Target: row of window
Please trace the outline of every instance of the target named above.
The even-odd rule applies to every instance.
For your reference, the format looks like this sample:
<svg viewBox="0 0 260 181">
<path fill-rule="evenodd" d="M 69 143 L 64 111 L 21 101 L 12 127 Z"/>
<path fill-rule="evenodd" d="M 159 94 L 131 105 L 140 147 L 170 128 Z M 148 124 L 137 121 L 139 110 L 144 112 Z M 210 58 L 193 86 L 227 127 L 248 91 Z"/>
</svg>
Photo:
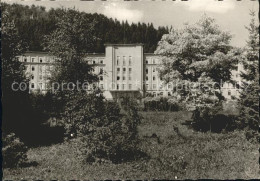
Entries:
<svg viewBox="0 0 260 181">
<path fill-rule="evenodd" d="M 157 80 L 156 79 L 156 76 L 153 76 L 153 81 Z M 147 77 L 146 75 L 146 81 L 150 80 L 149 79 L 148 75 Z M 162 78 L 159 79 L 162 81 Z"/>
<path fill-rule="evenodd" d="M 120 60 L 120 56 L 117 56 L 116 63 L 116 65 L 121 65 Z M 132 56 L 129 56 L 128 63 L 129 66 L 133 65 L 132 64 Z M 123 60 L 122 65 L 125 66 L 126 66 L 126 56 L 123 56 Z"/>
<path fill-rule="evenodd" d="M 43 76 L 41 73 L 39 76 L 39 80 L 43 80 L 44 77 L 46 77 L 47 79 L 51 77 L 50 76 L 49 74 L 45 76 Z M 33 79 L 35 78 L 33 74 L 31 77 L 31 80 L 35 80 Z M 103 81 L 103 78 L 102 79 Z"/>
<path fill-rule="evenodd" d="M 31 61 L 32 63 L 36 62 L 36 58 L 35 57 L 31 57 Z M 41 63 L 43 62 L 43 58 L 41 56 L 39 59 L 40 64 Z M 26 56 L 23 60 L 25 61 L 23 62 L 28 62 L 28 60 Z"/>
<path fill-rule="evenodd" d="M 121 69 L 119 67 L 117 69 L 117 73 L 119 73 Z M 126 67 L 122 68 L 122 71 L 125 72 L 126 72 L 126 68 L 124 68 Z M 132 72 L 132 68 L 131 68 L 128 69 L 130 74 Z"/>
<path fill-rule="evenodd" d="M 158 71 L 158 68 L 152 67 L 152 72 L 154 72 Z M 148 74 L 148 68 L 146 68 L 146 74 Z"/>
<path fill-rule="evenodd" d="M 43 89 L 43 83 L 38 83 L 39 89 Z M 35 84 L 33 83 L 31 83 L 31 89 L 34 89 L 35 88 Z"/>
<path fill-rule="evenodd" d="M 53 69 L 53 66 L 46 66 L 46 70 L 47 72 Z M 35 71 L 35 66 L 31 66 L 31 71 Z M 42 72 L 42 66 L 39 66 L 39 72 Z"/>
<path fill-rule="evenodd" d="M 150 64 L 156 64 L 156 59 L 151 59 L 151 63 Z M 145 60 L 146 64 L 149 64 L 149 58 L 148 60 L 146 57 L 146 62 Z"/>
<path fill-rule="evenodd" d="M 122 84 L 121 86 L 121 90 L 126 90 L 127 89 L 126 84 Z M 128 90 L 131 90 L 132 88 L 132 84 L 128 84 Z M 120 89 L 120 85 L 118 84 L 117 83 L 116 89 L 119 90 Z"/>
<path fill-rule="evenodd" d="M 93 63 L 91 64 L 104 64 L 104 62 L 101 58 L 100 60 L 91 60 L 89 61 Z"/>
<path fill-rule="evenodd" d="M 128 80 L 132 80 L 132 78 L 130 74 L 128 77 Z M 126 80 L 126 77 L 124 76 L 122 76 L 122 80 Z M 117 76 L 117 80 L 120 80 L 120 76 Z"/>
<path fill-rule="evenodd" d="M 157 89 L 157 84 L 152 84 L 152 88 L 153 90 Z M 170 89 L 168 90 L 172 89 L 172 85 L 170 83 L 168 86 L 167 84 L 167 89 Z M 146 90 L 150 89 L 149 88 L 149 84 L 146 84 Z M 163 84 L 159 85 L 159 89 L 163 89 L 163 85 L 161 85 Z"/>
<path fill-rule="evenodd" d="M 95 68 L 94 69 L 93 67 L 92 72 L 99 72 L 97 73 L 103 74 L 104 70 L 104 68 L 102 67 L 98 68 L 98 67 Z"/>
<path fill-rule="evenodd" d="M 152 93 L 153 97 L 154 97 L 158 95 L 159 96 L 163 96 L 163 92 L 158 92 L 160 93 L 154 92 Z M 167 96 L 171 96 L 171 93 L 170 92 L 166 93 L 169 95 Z"/>
</svg>

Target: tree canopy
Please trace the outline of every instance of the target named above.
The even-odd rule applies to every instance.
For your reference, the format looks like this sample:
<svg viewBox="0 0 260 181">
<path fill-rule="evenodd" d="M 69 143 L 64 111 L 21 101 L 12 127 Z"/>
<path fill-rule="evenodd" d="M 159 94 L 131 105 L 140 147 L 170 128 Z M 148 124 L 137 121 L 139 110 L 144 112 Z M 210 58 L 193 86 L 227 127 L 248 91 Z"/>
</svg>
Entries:
<svg viewBox="0 0 260 181">
<path fill-rule="evenodd" d="M 193 93 L 200 97 L 201 102 L 211 102 L 209 99 L 217 100 L 221 97 L 219 93 L 220 85 L 220 81 L 224 82 L 231 79 L 231 70 L 240 58 L 241 50 L 231 47 L 230 42 L 232 36 L 227 32 L 222 31 L 215 22 L 215 20 L 205 15 L 194 25 L 185 25 L 185 27 L 181 29 L 173 29 L 169 34 L 165 34 L 159 42 L 155 53 L 161 57 L 162 64 L 159 72 L 165 83 L 173 83 L 174 86 L 177 83 L 182 86 L 185 84 L 189 84 L 189 86 L 181 90 L 175 91 L 187 100 L 192 97 Z"/>
<path fill-rule="evenodd" d="M 240 97 L 240 111 L 239 122 L 240 120 L 239 126 L 246 127 L 256 132 L 258 131 L 259 127 L 259 26 L 256 25 L 255 12 L 252 11 L 250 14 L 252 18 L 249 26 L 246 27 L 249 33 L 249 37 L 247 42 L 247 46 L 245 48 L 245 58 L 243 62 L 244 67 L 245 71 L 240 73 L 244 80 L 242 87 L 242 91 Z"/>
<path fill-rule="evenodd" d="M 83 12 L 81 12 L 82 16 L 86 17 L 90 22 L 97 22 L 94 26 L 94 36 L 98 37 L 94 43 L 94 45 L 88 49 L 88 52 L 100 53 L 105 51 L 104 43 L 144 43 L 144 52 L 151 53 L 154 51 L 158 42 L 161 38 L 163 34 L 168 33 L 169 28 L 164 26 L 155 28 L 152 23 L 147 23 L 149 24 L 139 22 L 130 24 L 126 21 L 121 22 L 116 19 L 109 18 L 101 14 L 96 13 L 92 14 Z M 58 28 L 57 26 L 60 20 L 66 11 L 66 9 L 59 8 L 46 11 L 44 7 L 38 6 L 26 6 L 15 4 L 10 5 L 5 3 L 1 3 L 1 9 L 3 12 L 6 11 L 10 13 L 10 17 L 14 22 L 18 30 L 19 35 L 22 37 L 24 42 L 28 45 L 28 49 L 32 51 L 42 51 L 44 47 L 43 42 L 45 35 L 49 35 Z"/>
</svg>

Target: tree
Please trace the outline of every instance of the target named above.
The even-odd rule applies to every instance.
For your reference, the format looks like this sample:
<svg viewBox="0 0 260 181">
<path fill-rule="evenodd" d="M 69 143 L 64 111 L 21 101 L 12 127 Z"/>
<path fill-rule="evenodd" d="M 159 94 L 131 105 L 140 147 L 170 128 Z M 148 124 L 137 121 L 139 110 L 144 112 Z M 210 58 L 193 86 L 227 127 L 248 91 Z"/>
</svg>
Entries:
<svg viewBox="0 0 260 181">
<path fill-rule="evenodd" d="M 175 30 L 174 29 L 168 34 L 163 35 L 162 39 L 158 44 L 155 54 L 160 55 L 162 63 L 159 74 L 165 83 L 171 83 L 174 85 L 173 92 L 178 95 L 189 104 L 192 103 L 197 106 L 201 105 L 203 107 L 209 105 L 213 106 L 223 99 L 220 92 L 220 83 L 231 79 L 231 70 L 240 57 L 241 50 L 235 49 L 230 46 L 231 35 L 227 32 L 221 31 L 219 27 L 215 24 L 215 20 L 205 15 L 194 25 L 186 25 L 183 29 Z M 177 87 L 183 87 L 180 89 Z"/>
<path fill-rule="evenodd" d="M 25 68 L 21 62 L 19 62 L 16 56 L 20 55 L 24 52 L 26 48 L 18 35 L 18 33 L 13 21 L 10 18 L 8 11 L 3 11 L 1 20 L 2 22 L 1 32 L 2 32 L 1 40 L 2 48 L 2 57 L 1 55 L 2 63 L 2 93 L 3 115 L 3 132 L 5 133 L 21 131 L 22 124 L 26 124 L 26 120 L 29 112 L 30 106 L 29 98 L 28 93 L 28 80 L 25 76 Z M 23 87 L 21 87 L 24 91 L 18 90 L 18 84 L 22 83 Z M 13 83 L 16 83 L 16 86 L 13 86 Z"/>
<path fill-rule="evenodd" d="M 91 162 L 111 161 L 117 163 L 131 159 L 135 159 L 135 154 L 138 150 L 138 131 L 137 127 L 140 123 L 141 118 L 138 113 L 135 105 L 133 101 L 127 100 L 123 103 L 121 109 L 116 102 L 107 101 L 100 91 L 92 91 L 94 92 L 76 94 L 67 102 L 63 116 L 62 116 L 65 121 L 65 126 L 67 134 L 79 137 L 76 141 L 80 141 L 78 145 L 81 155 L 84 161 Z"/>
<path fill-rule="evenodd" d="M 42 44 L 42 39 L 43 41 L 45 35 L 49 35 L 57 29 L 57 24 L 59 20 L 63 15 L 63 9 L 59 8 L 46 11 L 44 7 L 31 5 L 32 7 L 15 4 L 10 5 L 6 3 L 1 3 L 2 11 L 10 11 L 10 17 L 14 22 L 18 30 L 18 34 L 22 37 L 24 42 L 28 43 L 29 50 L 34 51 L 42 51 L 44 47 Z M 99 40 L 95 42 L 93 46 L 88 49 L 89 52 L 104 52 L 104 43 L 145 43 L 146 46 L 144 50 L 148 53 L 154 51 L 157 43 L 161 38 L 164 33 L 158 29 L 152 28 L 152 33 L 149 39 L 145 39 L 145 33 L 149 27 L 145 24 L 132 24 L 131 26 L 125 23 L 120 23 L 117 19 L 108 18 L 103 15 L 95 13 L 93 14 L 81 12 L 91 22 L 96 21 L 94 28 L 94 36 L 99 37 Z M 138 28 L 132 28 L 132 25 L 136 26 Z M 136 36 L 132 36 L 135 32 Z"/>
<path fill-rule="evenodd" d="M 255 132 L 257 132 L 259 127 L 259 61 L 259 28 L 256 24 L 255 17 L 255 12 L 252 11 L 250 14 L 252 17 L 249 27 L 246 27 L 249 32 L 249 39 L 247 42 L 245 53 L 245 61 L 243 61 L 245 72 L 241 72 L 241 75 L 244 79 L 242 90 L 239 101 L 240 105 L 240 109 L 239 124 L 242 128 L 246 127 Z"/>
<path fill-rule="evenodd" d="M 49 51 L 49 53 L 55 57 L 54 68 L 51 74 L 49 87 L 50 85 L 51 87 L 50 91 L 54 91 L 56 92 L 51 92 L 55 101 L 60 107 L 55 107 L 56 111 L 56 117 L 59 117 L 63 112 L 64 107 L 69 100 L 73 95 L 86 90 L 82 85 L 90 84 L 97 81 L 97 76 L 92 73 L 93 68 L 92 65 L 88 64 L 85 57 L 88 52 L 93 46 L 95 42 L 96 38 L 94 35 L 94 27 L 96 23 L 94 22 L 85 14 L 72 9 L 64 9 L 59 12 L 61 14 L 57 18 L 57 29 L 50 34 L 46 36 L 45 49 Z M 77 88 L 76 85 L 80 85 Z"/>
</svg>

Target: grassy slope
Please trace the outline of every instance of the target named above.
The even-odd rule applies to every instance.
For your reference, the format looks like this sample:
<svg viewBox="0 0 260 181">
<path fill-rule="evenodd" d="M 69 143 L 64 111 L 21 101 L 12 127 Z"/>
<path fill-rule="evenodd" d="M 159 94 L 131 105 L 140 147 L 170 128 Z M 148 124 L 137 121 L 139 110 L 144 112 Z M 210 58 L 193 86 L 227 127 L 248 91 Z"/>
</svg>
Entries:
<svg viewBox="0 0 260 181">
<path fill-rule="evenodd" d="M 222 134 L 195 132 L 180 123 L 189 118 L 191 114 L 187 112 L 165 113 L 147 112 L 149 113 L 143 113 L 144 119 L 140 127 L 141 149 L 150 156 L 150 159 L 139 160 L 135 162 L 119 164 L 113 164 L 105 163 L 103 164 L 89 165 L 81 163 L 79 158 L 76 157 L 77 146 L 75 142 L 58 144 L 47 147 L 34 148 L 29 150 L 28 155 L 30 161 L 36 161 L 38 165 L 24 168 L 12 169 L 4 169 L 4 179 L 72 179 L 157 179 L 161 178 L 168 179 L 173 178 L 183 179 L 187 178 L 194 179 L 202 178 L 225 179 L 229 179 L 242 178 L 246 179 L 253 178 L 260 178 L 258 171 L 258 146 L 250 143 L 246 140 L 243 132 L 237 132 Z M 179 133 L 173 130 L 173 126 L 178 127 Z M 150 137 L 154 132 L 157 136 L 157 138 Z"/>
</svg>

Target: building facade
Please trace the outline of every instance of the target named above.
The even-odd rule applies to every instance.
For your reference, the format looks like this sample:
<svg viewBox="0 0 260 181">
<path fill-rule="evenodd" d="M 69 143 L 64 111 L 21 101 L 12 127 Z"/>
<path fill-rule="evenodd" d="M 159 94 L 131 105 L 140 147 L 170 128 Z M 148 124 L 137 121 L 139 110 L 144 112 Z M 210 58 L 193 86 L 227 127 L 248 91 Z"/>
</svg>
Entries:
<svg viewBox="0 0 260 181">
<path fill-rule="evenodd" d="M 98 74 L 99 80 L 96 84 L 103 92 L 104 96 L 108 99 L 117 99 L 123 97 L 130 97 L 141 98 L 147 95 L 152 96 L 168 96 L 172 95 L 172 88 L 165 86 L 159 76 L 160 56 L 150 53 L 143 53 L 143 44 L 105 44 L 105 54 L 87 54 L 85 58 L 86 62 L 93 65 L 93 73 Z M 54 67 L 55 57 L 44 52 L 27 52 L 23 55 L 18 57 L 20 61 L 24 63 L 26 67 L 26 72 L 29 77 L 30 75 L 30 90 L 32 91 L 47 92 L 48 79 L 51 75 L 51 71 Z M 232 89 L 227 89 L 229 84 L 223 83 L 223 95 L 228 98 L 238 95 L 237 91 Z M 232 73 L 237 76 L 239 69 Z"/>
</svg>

